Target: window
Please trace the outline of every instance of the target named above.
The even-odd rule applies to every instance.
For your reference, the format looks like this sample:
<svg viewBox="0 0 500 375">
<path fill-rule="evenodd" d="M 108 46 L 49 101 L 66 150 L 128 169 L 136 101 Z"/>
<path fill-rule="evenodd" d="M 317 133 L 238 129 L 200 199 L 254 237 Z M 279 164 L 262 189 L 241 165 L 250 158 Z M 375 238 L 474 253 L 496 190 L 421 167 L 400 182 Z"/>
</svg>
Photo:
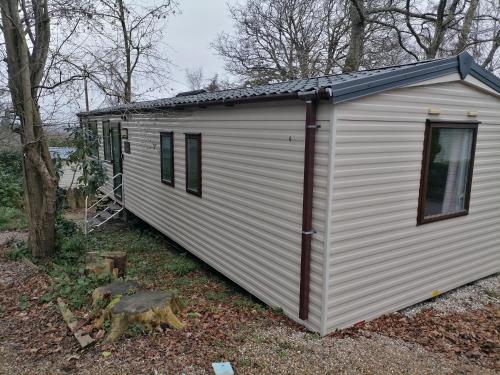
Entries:
<svg viewBox="0 0 500 375">
<path fill-rule="evenodd" d="M 124 152 L 128 154 L 132 153 L 131 152 L 130 142 L 129 141 L 125 141 L 123 142 L 124 146 Z"/>
<path fill-rule="evenodd" d="M 97 121 L 93 120 L 94 121 L 87 121 L 84 128 L 85 130 L 85 135 L 86 141 L 89 147 L 90 151 L 92 157 L 98 157 L 99 155 L 98 151 L 99 149 L 98 133 L 97 126 Z"/>
<path fill-rule="evenodd" d="M 478 123 L 459 123 L 428 121 L 426 125 L 419 204 L 418 225 L 468 214 L 477 134 Z"/>
<path fill-rule="evenodd" d="M 199 196 L 203 195 L 202 194 L 202 176 L 201 163 L 202 159 L 201 152 L 201 134 L 186 134 L 185 137 L 186 163 L 186 192 Z"/>
<path fill-rule="evenodd" d="M 104 159 L 107 161 L 111 161 L 111 148 L 110 127 L 110 122 L 108 121 L 103 121 L 102 125 L 103 135 L 103 137 Z"/>
<path fill-rule="evenodd" d="M 173 136 L 173 132 L 161 132 L 160 135 L 160 143 L 161 165 L 161 181 L 166 184 L 174 186 L 174 151 Z"/>
</svg>

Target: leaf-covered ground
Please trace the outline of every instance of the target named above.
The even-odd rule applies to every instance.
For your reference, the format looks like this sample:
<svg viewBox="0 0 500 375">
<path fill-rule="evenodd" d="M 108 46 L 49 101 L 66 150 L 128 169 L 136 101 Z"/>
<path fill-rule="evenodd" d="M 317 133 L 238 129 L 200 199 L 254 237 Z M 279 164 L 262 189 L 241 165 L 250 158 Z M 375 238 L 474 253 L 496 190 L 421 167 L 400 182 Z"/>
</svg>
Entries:
<svg viewBox="0 0 500 375">
<path fill-rule="evenodd" d="M 118 223 L 92 236 L 86 243 L 87 248 L 97 247 L 106 250 L 126 250 L 129 259 L 128 277 L 138 280 L 148 288 L 176 289 L 185 307 L 179 317 L 188 324 L 184 330 L 166 329 L 147 334 L 138 327 L 114 344 L 99 343 L 82 352 L 66 327 L 54 302 L 55 295 L 62 295 L 80 309 L 73 308 L 83 328 L 89 324 L 88 297 L 96 280 L 89 280 L 80 274 L 80 267 L 73 265 L 81 260 L 70 251 L 78 246 L 78 236 L 64 245 L 63 260 L 58 261 L 57 267 L 40 264 L 40 270 L 23 260 L 21 255 L 12 256 L 12 245 L 0 244 L 0 374 L 182 374 L 211 374 L 211 362 L 229 360 L 239 374 L 408 373 L 494 373 L 498 370 L 499 326 L 499 304 L 493 304 L 473 311 L 446 314 L 433 310 L 424 310 L 411 317 L 395 314 L 385 316 L 356 329 L 347 330 L 322 338 L 301 328 L 280 313 L 265 306 L 194 258 L 170 247 L 161 235 L 153 231 L 128 227 Z M 76 280 L 68 281 L 64 273 L 72 275 Z"/>
</svg>

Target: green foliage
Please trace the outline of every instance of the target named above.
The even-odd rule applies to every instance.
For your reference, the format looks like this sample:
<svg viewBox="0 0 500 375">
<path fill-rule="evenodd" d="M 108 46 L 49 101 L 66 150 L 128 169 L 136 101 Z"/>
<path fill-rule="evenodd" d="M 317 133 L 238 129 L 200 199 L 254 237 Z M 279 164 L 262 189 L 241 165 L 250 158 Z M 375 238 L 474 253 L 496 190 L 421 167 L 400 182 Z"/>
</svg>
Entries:
<svg viewBox="0 0 500 375">
<path fill-rule="evenodd" d="M 3 150 L 0 153 L 0 207 L 5 207 L 22 208 L 24 203 L 23 190 L 23 178 L 22 155 L 19 151 Z"/>
<path fill-rule="evenodd" d="M 47 134 L 45 138 L 46 138 L 48 146 L 51 147 L 74 147 L 74 142 L 72 138 L 67 134 Z"/>
<path fill-rule="evenodd" d="M 85 305 L 89 304 L 92 291 L 96 288 L 110 282 L 111 280 L 111 276 L 93 275 L 86 275 L 83 267 L 75 269 L 68 265 L 64 266 L 57 266 L 57 264 L 49 274 L 54 281 L 50 291 L 43 297 L 45 301 L 53 300 L 59 297 L 63 298 L 68 304 L 70 306 L 75 309 L 80 309 Z"/>
<path fill-rule="evenodd" d="M 81 176 L 77 179 L 78 187 L 84 191 L 88 195 L 93 195 L 101 185 L 102 185 L 106 182 L 107 178 L 102 161 L 99 160 L 96 156 L 99 145 L 99 141 L 97 135 L 94 131 L 82 126 L 70 128 L 70 136 L 76 149 L 74 152 L 69 155 L 68 162 L 76 166 L 77 170 L 81 171 Z"/>
<path fill-rule="evenodd" d="M 110 319 L 105 319 L 103 323 L 103 327 L 106 332 L 110 332 L 109 331 L 111 327 L 111 323 Z"/>
<path fill-rule="evenodd" d="M 141 324 L 137 323 L 130 324 L 126 332 L 126 335 L 132 337 L 144 334 L 146 331 L 145 327 Z"/>
<path fill-rule="evenodd" d="M 218 301 L 222 302 L 226 300 L 228 297 L 229 296 L 227 292 L 225 291 L 209 291 L 206 295 L 207 299 L 214 301 Z"/>
<path fill-rule="evenodd" d="M 183 276 L 189 273 L 195 271 L 199 267 L 198 263 L 189 257 L 183 254 L 174 257 L 166 266 L 167 270 L 168 270 L 178 276 Z"/>
<path fill-rule="evenodd" d="M 241 294 L 237 296 L 237 297 L 233 302 L 234 305 L 240 308 L 262 312 L 266 310 L 266 306 L 259 302 L 254 301 L 254 299 L 249 295 L 245 295 Z"/>
<path fill-rule="evenodd" d="M 55 227 L 56 225 L 56 233 L 57 233 L 59 237 L 68 237 L 78 233 L 79 229 L 75 222 L 72 221 L 65 218 L 61 215 L 57 215 Z"/>
<path fill-rule="evenodd" d="M 20 310 L 25 310 L 29 309 L 31 305 L 27 299 L 28 298 L 24 295 L 21 295 L 19 298 L 19 303 L 18 305 Z"/>
<path fill-rule="evenodd" d="M 7 257 L 12 260 L 18 260 L 24 257 L 25 257 L 29 258 L 31 254 L 25 241 L 19 241 L 21 242 L 16 242 L 12 244 L 10 249 L 7 253 Z"/>
<path fill-rule="evenodd" d="M 13 230 L 21 230 L 27 228 L 27 219 L 24 210 L 12 207 L 0 206 L 0 231 Z"/>
<path fill-rule="evenodd" d="M 74 222 L 58 217 L 56 221 L 56 251 L 47 271 L 54 282 L 49 291 L 43 296 L 42 301 L 50 301 L 60 297 L 64 299 L 71 308 L 79 309 L 90 302 L 90 295 L 94 289 L 111 281 L 111 275 L 94 275 L 85 273 L 85 261 L 86 253 L 94 242 L 84 235 Z"/>
</svg>

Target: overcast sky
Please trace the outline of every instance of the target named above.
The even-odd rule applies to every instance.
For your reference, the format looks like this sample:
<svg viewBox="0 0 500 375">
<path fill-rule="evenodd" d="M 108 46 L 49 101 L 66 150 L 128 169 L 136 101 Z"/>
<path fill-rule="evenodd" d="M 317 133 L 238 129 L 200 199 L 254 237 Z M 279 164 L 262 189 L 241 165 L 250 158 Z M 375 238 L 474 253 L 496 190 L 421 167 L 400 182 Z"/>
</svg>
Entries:
<svg viewBox="0 0 500 375">
<path fill-rule="evenodd" d="M 179 6 L 181 13 L 171 18 L 167 27 L 166 36 L 169 47 L 167 52 L 172 63 L 171 72 L 171 82 L 172 92 L 184 91 L 188 89 L 185 82 L 185 68 L 194 69 L 201 66 L 207 78 L 217 73 L 222 76 L 227 75 L 224 71 L 224 64 L 221 58 L 214 53 L 210 46 L 220 32 L 231 31 L 233 24 L 227 8 L 227 3 L 235 4 L 237 0 L 179 0 Z"/>
</svg>

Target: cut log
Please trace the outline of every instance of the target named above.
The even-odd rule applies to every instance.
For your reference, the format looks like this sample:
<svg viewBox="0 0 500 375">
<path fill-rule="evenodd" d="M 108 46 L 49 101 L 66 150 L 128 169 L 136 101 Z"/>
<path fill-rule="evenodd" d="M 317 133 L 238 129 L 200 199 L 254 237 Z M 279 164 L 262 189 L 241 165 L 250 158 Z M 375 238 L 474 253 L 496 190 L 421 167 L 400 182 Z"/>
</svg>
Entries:
<svg viewBox="0 0 500 375">
<path fill-rule="evenodd" d="M 77 320 L 71 311 L 60 297 L 57 300 L 59 308 L 64 319 L 69 328 L 83 349 L 96 341 L 90 337 L 87 333 L 82 330 L 78 328 L 78 324 Z"/>
<path fill-rule="evenodd" d="M 122 251 L 113 251 L 111 252 L 106 252 L 101 255 L 104 259 L 108 259 L 112 261 L 112 267 L 111 271 L 113 272 L 114 269 L 117 269 L 118 274 L 117 277 L 124 277 L 126 272 L 127 253 Z"/>
<path fill-rule="evenodd" d="M 87 253 L 87 260 L 86 271 L 89 273 L 102 274 L 100 275 L 110 274 L 114 276 L 115 278 L 124 277 L 126 272 L 126 268 L 127 256 L 126 252 L 120 251 L 111 251 L 102 253 L 92 252 Z"/>
<path fill-rule="evenodd" d="M 137 323 L 143 326 L 148 330 L 152 330 L 164 324 L 166 324 L 175 329 L 181 329 L 186 325 L 180 321 L 175 314 L 181 310 L 177 299 L 174 293 L 161 291 L 139 291 L 135 294 L 122 296 L 113 306 L 110 310 L 111 326 L 106 341 L 110 342 L 115 340 L 123 334 L 131 324 Z"/>
<path fill-rule="evenodd" d="M 92 299 L 94 307 L 102 301 L 108 302 L 112 299 L 118 295 L 131 295 L 136 293 L 140 288 L 140 284 L 134 281 L 128 281 L 116 280 L 116 281 L 98 288 L 96 288 L 92 294 Z"/>
</svg>

